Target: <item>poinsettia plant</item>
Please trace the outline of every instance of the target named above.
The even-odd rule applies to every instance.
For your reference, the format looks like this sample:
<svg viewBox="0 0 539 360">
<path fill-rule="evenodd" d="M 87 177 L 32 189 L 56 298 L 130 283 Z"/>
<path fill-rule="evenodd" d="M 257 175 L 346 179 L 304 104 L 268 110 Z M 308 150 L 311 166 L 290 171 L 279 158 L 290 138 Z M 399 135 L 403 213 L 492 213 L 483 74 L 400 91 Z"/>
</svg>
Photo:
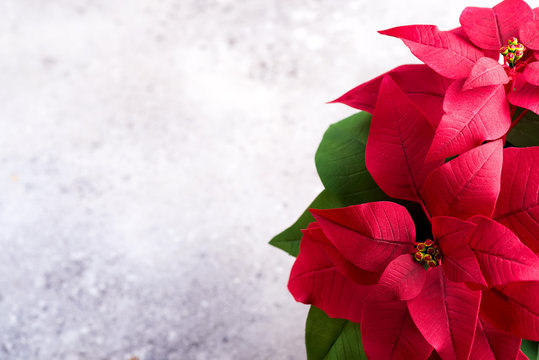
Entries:
<svg viewBox="0 0 539 360">
<path fill-rule="evenodd" d="M 400 66 L 349 91 L 334 101 L 363 111 L 328 127 L 316 154 L 315 162 L 324 190 L 294 224 L 271 240 L 271 244 L 297 257 L 290 274 L 288 287 L 295 300 L 311 305 L 306 327 L 307 359 L 533 359 L 538 360 L 539 315 L 539 8 L 533 9 L 522 0 L 505 0 L 492 8 L 467 7 L 460 15 L 460 27 L 445 32 L 432 25 L 400 26 L 379 33 L 400 38 L 424 64 Z"/>
</svg>

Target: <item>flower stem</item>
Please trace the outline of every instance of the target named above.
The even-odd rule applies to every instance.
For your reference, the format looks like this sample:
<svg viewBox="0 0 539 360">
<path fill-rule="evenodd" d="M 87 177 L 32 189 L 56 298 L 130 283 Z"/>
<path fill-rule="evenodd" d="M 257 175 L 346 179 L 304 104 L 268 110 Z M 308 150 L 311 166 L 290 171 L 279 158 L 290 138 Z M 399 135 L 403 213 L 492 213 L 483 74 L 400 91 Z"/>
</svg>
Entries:
<svg viewBox="0 0 539 360">
<path fill-rule="evenodd" d="M 508 131 L 508 134 L 516 125 L 526 114 L 529 110 L 525 109 L 526 110 L 523 110 L 521 114 L 513 121 Z"/>
<path fill-rule="evenodd" d="M 423 200 L 422 200 L 419 202 L 423 210 L 429 221 L 430 222 L 432 222 L 432 218 L 428 210 L 425 205 Z"/>
<path fill-rule="evenodd" d="M 517 109 L 517 107 L 513 105 L 510 105 L 510 118 L 512 119 Z"/>
</svg>

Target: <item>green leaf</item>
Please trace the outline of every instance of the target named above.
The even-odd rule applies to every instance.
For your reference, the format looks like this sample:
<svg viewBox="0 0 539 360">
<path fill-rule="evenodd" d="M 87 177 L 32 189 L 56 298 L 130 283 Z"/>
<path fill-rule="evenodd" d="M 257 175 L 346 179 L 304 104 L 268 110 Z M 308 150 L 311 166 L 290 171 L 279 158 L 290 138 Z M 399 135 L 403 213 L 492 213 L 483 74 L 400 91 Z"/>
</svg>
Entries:
<svg viewBox="0 0 539 360">
<path fill-rule="evenodd" d="M 523 339 L 522 341 L 521 348 L 522 352 L 527 356 L 529 360 L 539 360 L 539 342 L 536 342 Z"/>
<path fill-rule="evenodd" d="M 315 156 L 315 161 L 318 173 L 325 189 L 332 193 L 346 205 L 350 205 L 387 199 L 387 197 L 376 184 L 366 169 L 365 160 L 365 150 L 372 116 L 366 112 L 360 112 L 336 123 L 331 125 L 325 133 Z"/>
<path fill-rule="evenodd" d="M 307 228 L 308 224 L 314 221 L 314 219 L 308 210 L 309 208 L 322 209 L 326 209 L 344 207 L 343 203 L 330 193 L 324 189 L 314 200 L 303 213 L 295 223 L 281 233 L 274 237 L 270 242 L 270 244 L 287 252 L 293 256 L 297 256 L 299 252 L 299 246 L 302 235 L 301 230 Z"/>
<path fill-rule="evenodd" d="M 343 319 L 334 319 L 330 318 L 321 310 L 313 306 L 311 306 L 306 323 L 306 347 L 308 360 L 345 360 L 349 359 L 360 360 L 367 360 L 363 347 L 360 330 L 360 324 L 351 322 Z"/>
<path fill-rule="evenodd" d="M 515 126 L 509 133 L 507 137 L 508 141 L 515 146 L 520 147 L 539 146 L 539 115 L 536 114 L 530 111 L 528 111 L 520 121 Z M 514 119 L 524 110 L 522 109 L 518 109 L 515 114 Z"/>
</svg>

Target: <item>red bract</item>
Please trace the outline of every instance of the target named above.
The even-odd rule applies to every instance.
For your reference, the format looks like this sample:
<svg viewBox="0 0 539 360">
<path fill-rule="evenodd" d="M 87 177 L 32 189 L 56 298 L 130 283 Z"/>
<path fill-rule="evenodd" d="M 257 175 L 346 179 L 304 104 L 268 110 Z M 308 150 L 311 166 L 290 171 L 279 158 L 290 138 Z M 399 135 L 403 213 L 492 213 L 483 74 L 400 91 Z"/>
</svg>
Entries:
<svg viewBox="0 0 539 360">
<path fill-rule="evenodd" d="M 517 359 L 517 357 L 520 352 L 521 339 L 511 334 L 496 328 L 480 317 L 477 322 L 477 326 L 472 350 L 470 355 L 470 359 L 490 359 L 494 360 L 499 359 Z"/>
<path fill-rule="evenodd" d="M 441 216 L 433 218 L 433 236 L 437 240 L 443 255 L 443 266 L 445 273 L 449 280 L 456 282 L 460 282 L 475 283 L 486 287 L 487 283 L 482 273 L 476 257 L 466 240 L 468 235 L 477 228 L 475 224 L 450 217 Z"/>
<path fill-rule="evenodd" d="M 431 125 L 414 104 L 397 85 L 390 76 L 385 76 L 381 82 L 380 89 L 366 148 L 366 163 L 368 170 L 382 190 L 392 197 L 415 201 L 420 199 L 419 192 L 428 174 L 442 163 L 441 161 L 425 162 L 426 153 L 434 132 Z"/>
<path fill-rule="evenodd" d="M 369 357 L 373 359 L 424 359 L 429 356 L 432 350 L 432 346 L 424 339 L 414 323 L 409 313 L 406 302 L 400 301 L 389 301 L 385 302 L 377 301 L 366 302 L 363 308 L 361 330 L 364 348 Z"/>
<path fill-rule="evenodd" d="M 539 147 L 531 148 L 508 148 L 504 150 L 504 161 L 502 170 L 501 183 L 501 189 L 493 217 L 495 219 L 510 229 L 527 245 L 537 254 L 539 251 L 539 169 L 537 165 L 537 160 L 539 157 Z"/>
<path fill-rule="evenodd" d="M 479 87 L 503 84 L 507 84 L 510 80 L 507 74 L 497 61 L 488 57 L 481 57 L 473 66 L 470 73 L 462 86 L 462 90 L 468 90 Z"/>
<path fill-rule="evenodd" d="M 481 292 L 472 290 L 462 283 L 453 282 L 447 279 L 439 267 L 429 271 L 426 283 L 420 295 L 408 302 L 408 308 L 415 323 L 425 338 L 436 350 L 443 359 L 467 359 L 472 346 L 481 296 Z"/>
<path fill-rule="evenodd" d="M 488 216 L 492 215 L 500 189 L 500 180 L 502 165 L 502 141 L 495 141 L 478 147 L 467 152 L 433 171 L 426 180 L 421 192 L 429 211 L 432 216 L 439 216 L 446 215 L 464 219 L 477 214 Z"/>
<path fill-rule="evenodd" d="M 445 113 L 436 129 L 435 135 L 429 150 L 427 160 L 433 160 L 440 159 L 462 153 L 477 146 L 486 140 L 493 140 L 502 137 L 508 130 L 511 124 L 509 108 L 503 85 L 482 86 L 471 90 L 463 89 L 464 79 L 454 82 L 447 90 L 443 106 Z"/>
<path fill-rule="evenodd" d="M 344 272 L 339 271 L 338 267 L 342 266 L 340 262 L 334 259 L 344 259 L 340 253 L 335 249 L 324 235 L 321 228 L 314 222 L 303 233 L 299 254 L 291 272 L 288 286 L 290 291 L 296 300 L 308 304 L 312 304 L 323 310 L 331 317 L 344 318 L 356 322 L 361 322 L 362 300 L 368 295 L 368 288 L 357 283 L 346 276 Z"/>
<path fill-rule="evenodd" d="M 484 292 L 484 297 L 482 301 L 481 310 L 482 315 L 492 323 L 498 327 L 509 331 L 513 334 L 519 337 L 524 337 L 531 340 L 539 341 L 539 281 L 530 281 L 528 282 L 519 282 L 508 284 L 502 287 L 497 287 Z"/>
<path fill-rule="evenodd" d="M 345 259 L 362 269 L 373 272 L 382 272 L 390 261 L 407 250 L 415 237 L 415 229 L 411 218 L 405 208 L 392 202 L 376 202 L 347 208 L 327 210 L 315 210 L 311 211 L 318 224 L 325 230 L 326 235 L 334 246 L 342 253 Z"/>
<path fill-rule="evenodd" d="M 451 79 L 459 79 L 467 77 L 475 63 L 481 58 L 485 56 L 483 52 L 474 46 L 465 39 L 449 31 L 440 31 L 435 25 L 408 25 L 394 28 L 379 32 L 382 34 L 392 36 L 399 38 L 410 48 L 411 52 L 428 66 L 441 75 Z"/>
</svg>

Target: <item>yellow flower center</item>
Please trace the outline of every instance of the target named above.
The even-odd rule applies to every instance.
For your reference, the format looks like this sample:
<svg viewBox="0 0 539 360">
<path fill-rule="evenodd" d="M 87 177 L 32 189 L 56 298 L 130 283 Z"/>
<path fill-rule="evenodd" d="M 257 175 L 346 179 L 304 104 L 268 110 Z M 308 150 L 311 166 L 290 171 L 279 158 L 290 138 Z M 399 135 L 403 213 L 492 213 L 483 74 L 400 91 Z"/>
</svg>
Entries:
<svg viewBox="0 0 539 360">
<path fill-rule="evenodd" d="M 440 265 L 442 255 L 434 241 L 430 239 L 428 239 L 423 242 L 416 242 L 414 248 L 413 258 L 427 269 Z"/>
<path fill-rule="evenodd" d="M 502 47 L 499 51 L 504 57 L 505 61 L 510 68 L 514 67 L 516 62 L 522 58 L 526 49 L 524 45 L 517 40 L 516 36 L 508 40 L 508 45 Z"/>
</svg>

